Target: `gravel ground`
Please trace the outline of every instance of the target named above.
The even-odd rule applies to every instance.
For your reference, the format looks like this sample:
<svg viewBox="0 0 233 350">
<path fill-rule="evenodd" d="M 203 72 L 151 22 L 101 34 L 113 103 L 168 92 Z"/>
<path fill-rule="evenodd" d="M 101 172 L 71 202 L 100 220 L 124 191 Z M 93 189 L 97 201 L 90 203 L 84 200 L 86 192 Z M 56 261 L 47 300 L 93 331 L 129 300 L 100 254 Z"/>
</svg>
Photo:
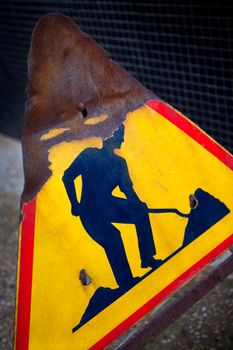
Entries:
<svg viewBox="0 0 233 350">
<path fill-rule="evenodd" d="M 15 292 L 16 275 L 17 253 L 18 235 L 19 213 L 19 200 L 23 185 L 23 181 L 22 160 L 20 143 L 10 138 L 4 136 L 0 134 L 0 210 L 1 214 L 0 219 L 0 301 L 0 349 L 5 350 L 12 349 L 13 328 L 14 316 Z"/>
<path fill-rule="evenodd" d="M 0 134 L 0 192 L 1 190 L 0 203 L 1 216 L 0 225 L 0 278 L 1 282 L 0 287 L 0 350 L 8 350 L 12 349 L 14 313 L 15 287 L 17 255 L 17 235 L 19 212 L 19 198 L 23 185 L 22 162 L 21 151 L 19 142 Z M 147 344 L 138 350 L 202 350 L 216 350 L 220 349 L 229 350 L 233 350 L 233 274 L 232 274 L 215 288 L 206 296 L 156 338 L 148 340 Z"/>
<path fill-rule="evenodd" d="M 225 350 L 233 350 L 233 273 L 221 283 L 218 285 L 207 295 L 203 298 L 181 317 L 166 329 L 161 335 L 147 343 L 142 350 L 178 350 L 216 350 L 220 349 Z"/>
</svg>

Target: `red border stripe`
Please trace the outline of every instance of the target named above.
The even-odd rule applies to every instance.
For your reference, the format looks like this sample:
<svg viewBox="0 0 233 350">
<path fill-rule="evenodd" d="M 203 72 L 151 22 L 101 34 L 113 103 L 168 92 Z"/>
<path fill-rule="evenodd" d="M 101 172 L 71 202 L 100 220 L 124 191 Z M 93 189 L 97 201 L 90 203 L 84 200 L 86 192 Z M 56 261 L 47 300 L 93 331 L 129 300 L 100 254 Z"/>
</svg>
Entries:
<svg viewBox="0 0 233 350">
<path fill-rule="evenodd" d="M 150 107 L 172 123 L 187 134 L 201 145 L 231 169 L 233 170 L 233 155 L 230 154 L 215 141 L 206 134 L 197 126 L 187 119 L 174 109 L 170 106 L 163 102 L 158 100 L 151 100 L 146 104 Z"/>
<path fill-rule="evenodd" d="M 35 223 L 36 203 L 36 198 L 35 198 L 31 201 L 23 205 L 23 213 L 24 217 L 22 223 L 21 237 L 20 254 L 19 280 L 18 293 L 17 318 L 16 329 L 16 338 L 15 345 L 16 350 L 28 350 L 29 344 L 30 318 L 32 284 L 33 264 L 34 240 Z"/>
<path fill-rule="evenodd" d="M 99 350 L 103 349 L 112 342 L 134 324 L 147 313 L 150 311 L 179 287 L 186 281 L 192 277 L 193 275 L 204 267 L 225 250 L 231 245 L 233 244 L 233 234 L 229 237 L 214 249 L 181 275 L 155 296 L 134 313 L 126 319 L 119 325 L 106 335 L 99 341 L 88 350 Z"/>
</svg>

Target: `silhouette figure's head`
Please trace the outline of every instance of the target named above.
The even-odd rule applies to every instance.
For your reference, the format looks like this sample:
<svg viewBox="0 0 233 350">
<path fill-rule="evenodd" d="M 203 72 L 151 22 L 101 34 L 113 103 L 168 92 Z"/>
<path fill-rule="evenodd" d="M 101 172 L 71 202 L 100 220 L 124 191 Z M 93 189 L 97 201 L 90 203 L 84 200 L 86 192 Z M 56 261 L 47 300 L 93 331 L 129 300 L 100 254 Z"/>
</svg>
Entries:
<svg viewBox="0 0 233 350">
<path fill-rule="evenodd" d="M 113 136 L 108 139 L 104 141 L 104 147 L 107 147 L 113 150 L 116 149 L 120 149 L 122 144 L 124 141 L 124 132 L 125 128 L 124 125 L 122 125 L 114 132 Z"/>
</svg>

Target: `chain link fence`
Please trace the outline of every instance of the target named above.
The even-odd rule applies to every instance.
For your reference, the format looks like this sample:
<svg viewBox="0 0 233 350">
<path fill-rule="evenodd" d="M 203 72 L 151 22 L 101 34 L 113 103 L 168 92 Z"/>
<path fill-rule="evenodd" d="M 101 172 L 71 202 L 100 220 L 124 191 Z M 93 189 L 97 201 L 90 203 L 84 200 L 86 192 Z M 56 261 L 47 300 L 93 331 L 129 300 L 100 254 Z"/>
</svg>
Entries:
<svg viewBox="0 0 233 350">
<path fill-rule="evenodd" d="M 50 12 L 60 12 L 71 17 L 78 24 L 109 52 L 112 58 L 116 60 L 129 71 L 144 85 L 164 100 L 190 118 L 230 151 L 233 151 L 233 98 L 232 94 L 233 38 L 232 1 L 146 1 L 142 2 L 130 1 L 120 1 L 62 0 L 58 1 L 50 0 L 32 1 L 2 0 L 0 4 L 0 106 L 1 110 L 0 121 L 0 131 L 16 137 L 20 137 L 22 121 L 24 112 L 25 92 L 27 77 L 27 54 L 29 49 L 31 33 L 36 22 L 43 14 Z"/>
</svg>

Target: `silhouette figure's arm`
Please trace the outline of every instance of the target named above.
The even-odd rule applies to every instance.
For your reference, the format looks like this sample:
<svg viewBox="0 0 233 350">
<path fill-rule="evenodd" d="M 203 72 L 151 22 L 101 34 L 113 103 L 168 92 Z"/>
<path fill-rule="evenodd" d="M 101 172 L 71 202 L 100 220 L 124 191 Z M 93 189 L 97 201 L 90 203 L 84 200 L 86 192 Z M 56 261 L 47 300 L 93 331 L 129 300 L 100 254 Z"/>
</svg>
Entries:
<svg viewBox="0 0 233 350">
<path fill-rule="evenodd" d="M 71 209 L 72 215 L 77 216 L 79 215 L 79 202 L 78 202 L 75 188 L 74 181 L 81 173 L 80 166 L 80 161 L 78 156 L 70 166 L 68 169 L 66 169 L 62 178 L 69 199 L 71 204 Z"/>
</svg>

